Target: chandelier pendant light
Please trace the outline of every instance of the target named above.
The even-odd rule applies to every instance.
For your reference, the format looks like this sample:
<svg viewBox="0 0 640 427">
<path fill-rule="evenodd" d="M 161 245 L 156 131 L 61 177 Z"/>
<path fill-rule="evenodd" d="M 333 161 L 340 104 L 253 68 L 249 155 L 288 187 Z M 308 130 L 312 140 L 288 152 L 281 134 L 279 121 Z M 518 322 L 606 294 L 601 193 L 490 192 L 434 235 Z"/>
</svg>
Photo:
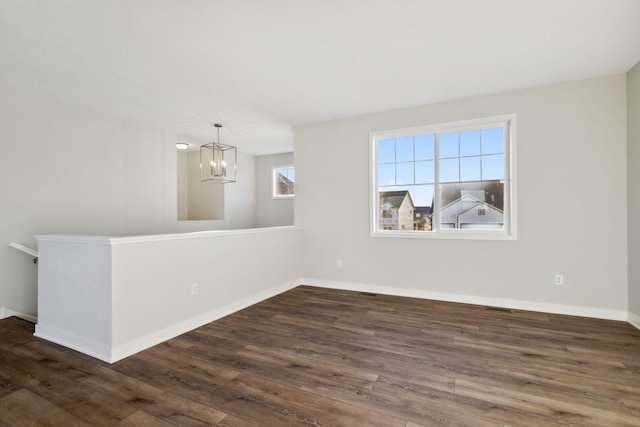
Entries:
<svg viewBox="0 0 640 427">
<path fill-rule="evenodd" d="M 217 129 L 217 142 L 211 142 L 200 147 L 200 182 L 210 182 L 225 183 L 236 182 L 237 168 L 237 151 L 236 147 L 220 143 L 220 129 L 222 125 L 217 123 L 214 125 Z"/>
</svg>

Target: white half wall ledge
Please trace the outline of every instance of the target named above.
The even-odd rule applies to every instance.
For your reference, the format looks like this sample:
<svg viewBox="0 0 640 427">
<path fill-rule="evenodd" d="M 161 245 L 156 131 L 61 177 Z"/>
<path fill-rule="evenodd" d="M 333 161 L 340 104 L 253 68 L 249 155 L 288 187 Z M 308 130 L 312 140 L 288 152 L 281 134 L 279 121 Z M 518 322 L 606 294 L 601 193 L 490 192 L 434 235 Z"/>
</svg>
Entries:
<svg viewBox="0 0 640 427">
<path fill-rule="evenodd" d="M 482 297 L 469 295 L 444 293 L 405 288 L 401 288 L 367 284 L 348 282 L 332 281 L 310 278 L 303 278 L 299 280 L 302 285 L 361 292 L 425 299 L 449 302 L 470 304 L 538 312 L 583 317 L 588 317 L 601 319 L 632 322 L 628 319 L 628 313 L 624 310 L 613 310 L 589 307 L 556 304 L 509 299 Z"/>
<path fill-rule="evenodd" d="M 280 226 L 276 227 L 255 228 L 241 229 L 219 230 L 213 230 L 185 233 L 179 233 L 152 235 L 126 236 L 73 235 L 62 235 L 52 234 L 35 236 L 38 241 L 48 242 L 49 241 L 56 242 L 84 244 L 89 243 L 93 245 L 103 245 L 110 246 L 154 242 L 163 242 L 177 240 L 181 240 L 200 239 L 213 237 L 228 236 L 268 233 L 291 230 L 299 230 L 299 227 L 293 226 Z"/>
<path fill-rule="evenodd" d="M 38 258 L 38 251 L 27 246 L 19 243 L 14 242 L 10 242 L 9 247 L 10 247 L 25 253 L 36 258 Z"/>
</svg>

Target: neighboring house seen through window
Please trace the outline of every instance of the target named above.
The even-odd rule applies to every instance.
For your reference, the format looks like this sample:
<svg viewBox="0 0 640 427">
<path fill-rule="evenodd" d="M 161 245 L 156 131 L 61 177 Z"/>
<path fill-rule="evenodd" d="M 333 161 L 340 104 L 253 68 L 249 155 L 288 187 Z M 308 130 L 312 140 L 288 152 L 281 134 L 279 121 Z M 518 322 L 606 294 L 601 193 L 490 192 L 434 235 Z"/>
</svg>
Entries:
<svg viewBox="0 0 640 427">
<path fill-rule="evenodd" d="M 289 198 L 294 197 L 295 172 L 293 166 L 289 166 L 285 167 L 273 168 L 273 179 L 272 183 L 273 193 L 273 198 Z"/>
<path fill-rule="evenodd" d="M 423 237 L 482 238 L 515 239 L 515 209 L 514 151 L 515 116 L 508 116 L 392 131 L 371 134 L 372 235 Z"/>
</svg>

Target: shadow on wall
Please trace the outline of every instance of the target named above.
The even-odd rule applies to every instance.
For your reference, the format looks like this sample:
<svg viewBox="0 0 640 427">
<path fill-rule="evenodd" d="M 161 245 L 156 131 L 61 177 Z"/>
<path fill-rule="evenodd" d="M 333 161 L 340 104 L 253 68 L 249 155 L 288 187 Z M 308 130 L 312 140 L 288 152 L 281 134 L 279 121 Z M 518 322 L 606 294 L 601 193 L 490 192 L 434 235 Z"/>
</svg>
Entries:
<svg viewBox="0 0 640 427">
<path fill-rule="evenodd" d="M 225 205 L 224 204 L 224 185 L 216 183 L 200 181 L 199 151 L 177 151 L 177 218 L 179 221 L 192 220 L 224 220 Z"/>
</svg>

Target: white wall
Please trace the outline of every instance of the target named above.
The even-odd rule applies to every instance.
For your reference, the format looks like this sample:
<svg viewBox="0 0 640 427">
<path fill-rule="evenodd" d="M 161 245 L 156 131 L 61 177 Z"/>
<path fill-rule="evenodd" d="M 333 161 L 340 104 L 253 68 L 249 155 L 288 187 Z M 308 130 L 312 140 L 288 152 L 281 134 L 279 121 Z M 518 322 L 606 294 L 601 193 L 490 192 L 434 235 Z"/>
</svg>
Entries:
<svg viewBox="0 0 640 427">
<path fill-rule="evenodd" d="M 640 62 L 627 73 L 627 119 L 628 141 L 627 153 L 628 215 L 628 254 L 629 276 L 628 290 L 629 306 L 629 319 L 640 329 L 640 197 Z"/>
<path fill-rule="evenodd" d="M 374 289 L 381 292 L 437 297 L 448 299 L 623 319 L 627 311 L 626 190 L 626 91 L 624 74 L 609 77 L 537 88 L 301 126 L 295 129 L 295 154 L 296 178 L 295 223 L 303 229 L 303 276 L 306 283 L 345 287 Z M 369 132 L 500 115 L 517 113 L 518 241 L 427 240 L 423 239 L 373 238 L 369 236 Z M 561 287 L 554 284 L 555 273 L 564 274 L 565 284 Z M 342 259 L 342 268 L 336 268 L 336 259 Z"/>
<path fill-rule="evenodd" d="M 224 220 L 224 186 L 211 183 L 201 182 L 200 177 L 200 165 L 199 152 L 191 152 L 187 154 L 188 201 L 189 220 Z"/>
<path fill-rule="evenodd" d="M 200 179 L 200 155 L 199 151 L 181 152 L 177 151 L 178 163 L 177 167 L 178 177 L 178 204 L 179 220 L 223 220 L 225 215 L 224 193 L 225 185 L 209 182 L 202 182 Z M 181 203 L 184 203 L 185 197 L 183 193 L 186 182 L 186 215 L 179 213 L 185 210 Z M 183 164 L 186 163 L 186 170 Z M 182 159 L 186 157 L 186 161 Z"/>
<path fill-rule="evenodd" d="M 267 227 L 276 226 L 293 225 L 294 221 L 294 200 L 290 198 L 288 199 L 273 199 L 272 194 L 272 173 L 274 167 L 280 167 L 294 165 L 294 153 L 284 153 L 279 154 L 262 156 L 256 158 L 256 221 L 258 227 Z"/>
<path fill-rule="evenodd" d="M 224 184 L 225 221 L 230 229 L 243 229 L 256 227 L 256 184 L 255 180 L 256 172 L 256 157 L 251 155 L 245 154 L 239 151 L 238 154 L 237 177 L 237 182 L 233 183 Z"/>
<path fill-rule="evenodd" d="M 27 314 L 36 315 L 36 267 L 30 257 L 6 246 L 13 240 L 35 248 L 34 234 L 60 233 L 120 236 L 227 228 L 235 221 L 228 218 L 241 218 L 240 224 L 253 224 L 251 216 L 255 210 L 254 202 L 247 208 L 238 206 L 245 196 L 231 193 L 244 191 L 255 186 L 253 161 L 249 161 L 245 173 L 248 181 L 230 189 L 227 197 L 237 199 L 223 221 L 177 221 L 176 135 L 98 112 L 59 102 L 37 95 L 0 87 L 0 246 L 0 306 Z"/>
<path fill-rule="evenodd" d="M 189 212 L 189 207 L 188 205 L 189 201 L 188 174 L 189 172 L 188 153 L 182 150 L 176 151 L 177 157 L 177 214 L 178 220 L 188 220 Z"/>
</svg>

